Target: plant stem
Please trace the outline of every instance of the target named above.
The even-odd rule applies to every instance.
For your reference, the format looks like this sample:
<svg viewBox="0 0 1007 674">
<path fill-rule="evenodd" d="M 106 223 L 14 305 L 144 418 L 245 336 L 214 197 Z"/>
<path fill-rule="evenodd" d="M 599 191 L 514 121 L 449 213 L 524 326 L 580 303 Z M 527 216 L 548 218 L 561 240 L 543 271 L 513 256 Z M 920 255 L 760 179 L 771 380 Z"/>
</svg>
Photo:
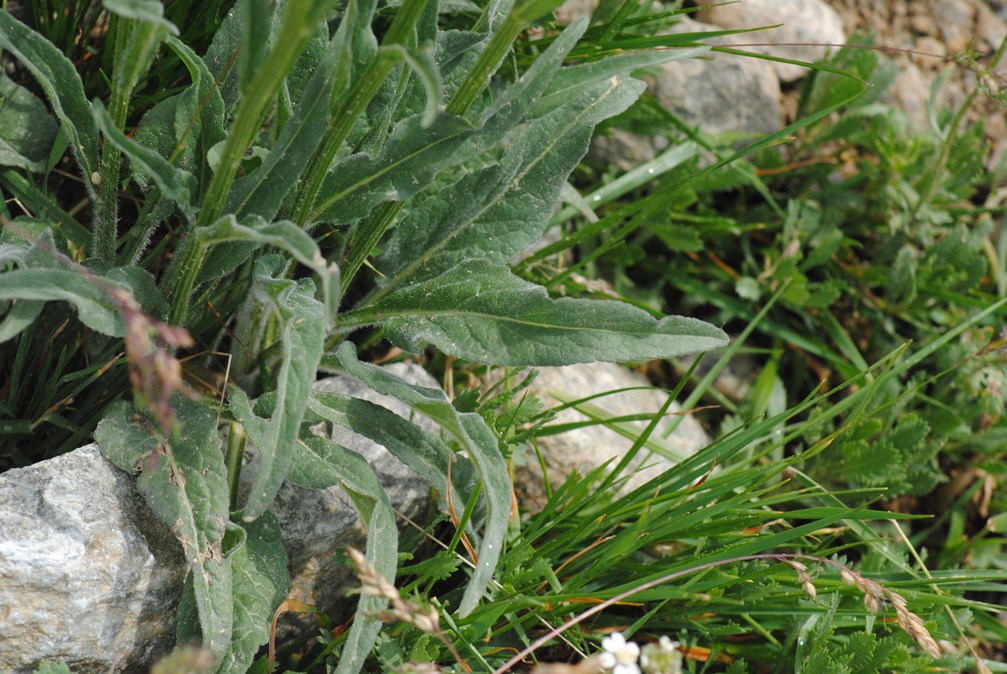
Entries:
<svg viewBox="0 0 1007 674">
<path fill-rule="evenodd" d="M 397 62 L 397 57 L 379 51 L 351 89 L 344 103 L 335 107 L 330 113 L 329 127 L 323 145 L 313 156 L 306 171 L 307 177 L 303 187 L 295 200 L 297 207 L 293 220 L 301 227 L 307 226 L 315 214 L 312 210 L 328 171 L 337 153 L 358 120 Z M 426 4 L 427 0 L 406 0 L 396 15 L 382 42 L 383 46 L 405 44 L 412 34 Z"/>
<path fill-rule="evenodd" d="M 177 264 L 169 275 L 177 277 L 169 319 L 172 324 L 183 325 L 189 301 L 207 251 L 198 241 L 197 229 L 210 225 L 220 217 L 244 154 L 256 135 L 279 87 L 312 36 L 316 17 L 320 10 L 318 4 L 309 0 L 290 0 L 275 45 L 243 96 L 221 154 L 220 163 L 205 194 L 195 228 L 190 231 L 180 246 Z"/>
<path fill-rule="evenodd" d="M 445 113 L 461 116 L 465 114 L 499 67 L 514 42 L 527 25 L 527 21 L 513 11 L 497 31 L 446 107 Z M 373 216 L 354 229 L 340 263 L 342 286 L 344 292 L 372 251 L 404 207 L 403 202 L 385 202 Z"/>
<path fill-rule="evenodd" d="M 113 143 L 104 143 L 98 175 L 86 176 L 85 179 L 96 185 L 98 196 L 95 206 L 93 234 L 93 254 L 100 260 L 111 265 L 114 259 L 117 234 L 118 206 L 118 189 L 121 161 L 121 153 Z M 129 92 L 118 86 L 113 86 L 108 111 L 115 128 L 121 130 L 124 126 L 128 108 Z M 109 17 L 114 29 L 114 54 L 118 55 L 124 52 L 131 22 L 122 20 L 114 14 Z M 122 66 L 117 57 L 112 67 L 117 70 Z M 113 84 L 119 79 L 113 76 Z"/>
<path fill-rule="evenodd" d="M 447 114 L 461 115 L 465 114 L 478 95 L 487 84 L 490 78 L 500 66 L 514 42 L 527 25 L 526 21 L 513 11 L 504 21 L 500 28 L 493 36 L 478 60 L 446 107 Z"/>
<path fill-rule="evenodd" d="M 232 512 L 238 510 L 238 502 L 240 478 L 246 438 L 242 425 L 236 422 L 230 422 L 225 458 L 229 491 L 229 507 Z"/>
</svg>

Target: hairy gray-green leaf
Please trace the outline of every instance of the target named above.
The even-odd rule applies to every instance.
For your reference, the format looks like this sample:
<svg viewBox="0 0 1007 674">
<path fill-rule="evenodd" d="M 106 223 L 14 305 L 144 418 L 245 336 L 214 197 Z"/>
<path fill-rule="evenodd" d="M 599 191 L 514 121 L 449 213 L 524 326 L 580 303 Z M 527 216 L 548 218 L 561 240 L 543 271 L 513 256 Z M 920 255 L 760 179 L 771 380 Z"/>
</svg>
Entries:
<svg viewBox="0 0 1007 674">
<path fill-rule="evenodd" d="M 137 487 L 155 514 L 171 528 L 181 543 L 199 616 L 203 645 L 212 652 L 216 663 L 221 661 L 230 644 L 233 622 L 233 608 L 230 563 L 222 546 L 228 522 L 228 490 L 220 438 L 217 432 L 214 413 L 204 404 L 176 395 L 171 403 L 181 430 L 171 442 L 163 438 L 148 418 L 135 412 L 130 404 L 120 401 L 111 405 L 94 433 L 105 457 L 123 471 L 138 474 Z"/>
<path fill-rule="evenodd" d="M 269 223 L 257 216 L 246 218 L 246 224 L 239 223 L 233 215 L 226 215 L 210 226 L 196 229 L 192 234 L 200 244 L 209 248 L 219 247 L 217 257 L 212 252 L 204 267 L 204 281 L 212 280 L 229 272 L 245 261 L 251 252 L 262 245 L 271 245 L 287 252 L 296 260 L 310 269 L 317 275 L 322 286 L 325 317 L 325 325 L 331 327 L 334 322 L 339 300 L 340 285 L 338 267 L 324 260 L 313 238 L 290 221 Z"/>
<path fill-rule="evenodd" d="M 267 220 L 272 219 L 278 211 L 284 198 L 288 195 L 301 177 L 302 172 L 316 150 L 325 132 L 328 115 L 329 99 L 334 67 L 332 50 L 328 50 L 301 94 L 293 115 L 289 120 L 262 165 L 251 174 L 235 181 L 228 199 L 226 210 L 239 216 L 257 215 Z"/>
<path fill-rule="evenodd" d="M 197 184 L 203 189 L 209 181 L 211 172 L 205 157 L 210 147 L 224 139 L 224 104 L 209 69 L 189 47 L 170 35 L 165 42 L 186 66 L 193 83 L 185 90 L 158 103 L 145 114 L 133 138 L 137 143 L 154 150 L 173 165 L 197 176 Z M 147 174 L 134 171 L 134 178 L 144 187 L 148 181 Z"/>
<path fill-rule="evenodd" d="M 117 337 L 123 336 L 125 328 L 118 303 L 113 297 L 114 292 L 132 294 L 144 310 L 162 319 L 166 312 L 166 302 L 157 289 L 153 277 L 144 269 L 130 266 L 114 268 L 101 275 L 75 264 L 59 250 L 53 240 L 51 229 L 46 228 L 31 246 L 16 244 L 0 244 L 0 264 L 14 266 L 12 270 L 0 272 L 0 300 L 18 300 L 7 314 L 0 331 L 0 342 L 13 337 L 30 324 L 44 302 L 51 301 L 66 301 L 74 306 L 82 323 L 101 334 Z M 9 231 L 17 231 L 15 226 L 25 224 L 20 220 L 8 224 Z"/>
<path fill-rule="evenodd" d="M 313 218 L 347 223 L 364 216 L 381 202 L 405 200 L 431 183 L 440 171 L 476 157 L 513 130 L 527 110 L 546 88 L 563 59 L 583 32 L 586 22 L 578 22 L 577 26 L 567 29 L 516 83 L 505 91 L 500 101 L 491 111 L 483 128 L 476 130 L 459 118 L 442 115 L 429 122 L 428 113 L 407 117 L 398 123 L 377 158 L 363 153 L 352 156 L 336 164 L 328 176 Z"/>
<path fill-rule="evenodd" d="M 175 203 L 188 221 L 194 221 L 196 211 L 193 198 L 197 188 L 196 178 L 190 172 L 175 167 L 155 151 L 132 140 L 116 128 L 101 102 L 97 100 L 93 103 L 95 118 L 99 128 L 107 141 L 117 147 L 130 161 L 135 168 L 151 178 L 160 190 L 161 195 Z"/>
<path fill-rule="evenodd" d="M 254 521 L 266 510 L 278 491 L 289 469 L 311 388 L 322 353 L 325 332 L 323 306 L 314 297 L 314 284 L 306 278 L 296 282 L 283 277 L 284 259 L 274 254 L 261 258 L 256 264 L 250 302 L 262 308 L 277 324 L 276 344 L 279 351 L 280 364 L 275 383 L 276 402 L 270 420 L 255 416 L 245 395 L 240 389 L 233 389 L 228 399 L 232 413 L 245 428 L 246 436 L 259 452 L 260 462 L 242 515 L 245 522 Z"/>
<path fill-rule="evenodd" d="M 170 22 L 163 18 L 163 4 L 157 0 L 103 0 L 102 4 L 111 12 L 123 17 L 153 24 L 159 26 L 172 34 L 178 35 L 178 29 Z"/>
<path fill-rule="evenodd" d="M 177 35 L 179 31 L 173 24 L 163 18 L 163 5 L 156 0 L 102 0 L 107 9 L 121 18 L 115 23 L 116 37 L 114 52 L 115 64 L 111 75 L 113 96 L 110 104 L 116 111 L 116 100 L 126 102 L 149 68 L 161 44 L 169 34 Z M 123 118 L 117 115 L 118 123 L 122 123 Z M 126 115 L 124 106 L 119 114 Z M 117 174 L 113 177 L 118 180 Z"/>
<path fill-rule="evenodd" d="M 364 457 L 325 438 L 309 436 L 298 442 L 296 458 L 289 477 L 293 483 L 308 488 L 320 489 L 339 484 L 347 491 L 367 529 L 367 561 L 390 582 L 395 578 L 398 549 L 398 535 L 393 510 L 379 479 Z M 341 674 L 356 674 L 361 668 L 380 630 L 381 624 L 374 614 L 382 610 L 388 601 L 364 592 L 360 598 L 352 626 L 345 642 L 337 671 Z"/>
<path fill-rule="evenodd" d="M 473 130 L 463 119 L 441 114 L 429 128 L 423 128 L 421 116 L 408 117 L 397 124 L 379 156 L 373 158 L 363 153 L 353 155 L 335 165 L 327 177 L 321 192 L 324 196 L 319 202 L 312 218 L 347 223 L 367 215 L 379 204 L 386 201 L 400 201 L 408 198 L 429 184 L 443 167 L 455 164 L 460 160 L 456 152 Z"/>
<path fill-rule="evenodd" d="M 466 459 L 454 455 L 441 439 L 426 432 L 415 424 L 380 405 L 363 399 L 332 393 L 313 392 L 308 404 L 309 410 L 321 418 L 354 431 L 386 448 L 392 454 L 429 483 L 441 501 L 440 507 L 443 512 L 450 512 L 445 499 L 450 495 L 455 513 L 464 512 L 466 497 L 470 490 L 463 485 L 460 477 L 468 471 L 459 470 L 459 463 L 467 463 Z M 448 463 L 453 463 L 451 473 L 453 486 L 448 486 Z"/>
<path fill-rule="evenodd" d="M 47 159 L 55 139 L 58 126 L 50 116 L 43 102 L 37 98 L 28 90 L 18 85 L 4 74 L 0 74 L 0 165 L 22 167 L 37 173 L 45 172 Z"/>
<path fill-rule="evenodd" d="M 203 59 L 213 76 L 211 81 L 215 81 L 226 111 L 230 113 L 239 101 L 239 70 L 237 62 L 245 41 L 245 36 L 240 9 L 232 7 L 216 32 Z M 273 8 L 266 47 L 271 47 L 281 24 L 286 4 L 285 0 L 278 0 Z"/>
<path fill-rule="evenodd" d="M 255 522 L 242 525 L 246 533 L 245 543 L 230 555 L 232 572 L 234 609 L 234 624 L 231 644 L 216 674 L 245 674 L 251 665 L 257 651 L 268 639 L 272 615 L 286 595 L 289 584 L 286 554 L 281 542 L 279 522 L 272 512 L 267 511 Z"/>
<path fill-rule="evenodd" d="M 425 109 L 422 118 L 422 123 L 424 127 L 430 126 L 433 122 L 442 106 L 442 80 L 432 50 L 427 48 L 409 49 L 400 44 L 381 48 L 388 53 L 395 53 L 397 58 L 407 65 L 416 76 L 422 86 L 426 96 Z"/>
<path fill-rule="evenodd" d="M 14 300 L 29 302 L 66 301 L 74 306 L 82 323 L 101 334 L 118 337 L 124 335 L 124 325 L 118 306 L 109 294 L 112 290 L 129 292 L 131 288 L 119 279 L 114 280 L 75 266 L 55 247 L 50 230 L 44 233 L 31 247 L 26 249 L 22 261 L 23 265 L 17 269 L 0 273 L 0 300 Z M 28 326 L 24 323 L 29 309 L 20 309 L 10 325 L 4 326 L 9 332 L 20 325 L 21 329 Z"/>
<path fill-rule="evenodd" d="M 336 66 L 330 98 L 330 111 L 337 109 L 351 85 L 354 75 L 359 75 L 377 54 L 378 44 L 371 25 L 376 7 L 376 0 L 348 0 L 343 17 L 333 38 L 333 47 L 336 54 Z"/>
<path fill-rule="evenodd" d="M 701 47 L 659 50 L 645 50 L 618 54 L 599 60 L 563 68 L 558 71 L 547 94 L 538 101 L 533 108 L 533 115 L 540 116 L 562 105 L 587 87 L 596 85 L 613 77 L 622 76 L 640 69 L 676 60 L 696 57 L 709 51 L 710 47 Z"/>
<path fill-rule="evenodd" d="M 487 114 L 487 125 L 498 124 L 508 128 L 517 124 L 524 116 L 527 110 L 540 99 L 558 74 L 565 59 L 583 35 L 587 27 L 587 19 L 581 18 L 571 24 L 559 36 L 535 61 L 522 76 L 496 99 Z M 568 101 L 581 93 L 578 91 L 568 94 Z"/>
<path fill-rule="evenodd" d="M 478 549 L 478 563 L 464 594 L 459 609 L 462 616 L 468 615 L 476 606 L 486 589 L 498 562 L 506 534 L 511 510 L 511 485 L 506 464 L 495 436 L 482 417 L 474 413 L 461 413 L 452 406 L 442 391 L 410 384 L 380 367 L 360 362 L 357 358 L 352 344 L 344 342 L 328 360 L 358 378 L 379 393 L 397 398 L 441 426 L 462 449 L 468 452 L 479 473 L 486 505 L 486 520 L 482 537 Z"/>
<path fill-rule="evenodd" d="M 177 106 L 173 119 L 175 146 L 172 150 L 172 156 L 178 152 L 192 155 L 194 167 L 189 169 L 198 175 L 201 186 L 209 182 L 210 173 L 205 157 L 207 151 L 225 137 L 224 104 L 212 75 L 206 65 L 187 45 L 173 37 L 169 37 L 166 42 L 186 66 L 193 84 L 178 96 Z"/>
<path fill-rule="evenodd" d="M 241 28 L 242 42 L 238 57 L 239 90 L 246 96 L 251 93 L 247 89 L 264 61 L 268 50 L 271 22 L 270 17 L 273 10 L 270 6 L 269 0 L 248 0 L 237 4 L 235 8 Z"/>
<path fill-rule="evenodd" d="M 382 324 L 390 341 L 414 353 L 430 342 L 449 355 L 482 363 L 515 366 L 550 366 L 595 361 L 626 361 L 665 358 L 722 347 L 728 342 L 722 330 L 696 319 L 670 316 L 659 321 L 643 310 L 621 302 L 565 298 L 551 300 L 544 288 L 516 277 L 507 267 L 469 260 L 435 277 L 402 287 L 371 306 L 343 314 L 341 328 L 367 324 Z"/>
<path fill-rule="evenodd" d="M 70 147 L 84 174 L 88 178 L 98 170 L 98 132 L 81 81 L 74 66 L 57 47 L 40 35 L 12 17 L 7 11 L 1 10 L 0 15 L 0 47 L 10 52 L 31 72 L 46 94 L 70 142 Z M 84 184 L 91 190 L 90 180 L 85 179 Z"/>
<path fill-rule="evenodd" d="M 541 236 L 567 177 L 586 151 L 593 127 L 596 123 L 625 109 L 642 92 L 643 84 L 635 80 L 623 81 L 614 79 L 589 89 L 568 104 L 539 119 L 533 120 L 496 166 L 471 174 L 449 188 L 429 195 L 394 231 L 378 268 L 390 278 L 388 289 L 420 277 L 427 278 L 442 272 L 467 259 L 479 257 L 489 262 L 506 263 Z"/>
</svg>

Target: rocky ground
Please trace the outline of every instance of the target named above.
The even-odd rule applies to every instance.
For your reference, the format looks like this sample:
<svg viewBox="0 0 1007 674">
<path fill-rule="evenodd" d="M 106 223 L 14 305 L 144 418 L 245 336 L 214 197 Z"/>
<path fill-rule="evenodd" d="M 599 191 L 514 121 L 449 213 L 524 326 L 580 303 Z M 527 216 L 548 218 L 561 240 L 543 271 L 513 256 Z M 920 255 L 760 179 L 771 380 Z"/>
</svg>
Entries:
<svg viewBox="0 0 1007 674">
<path fill-rule="evenodd" d="M 786 58 L 813 62 L 826 56 L 827 44 L 864 43 L 876 45 L 898 69 L 884 100 L 904 110 L 911 123 L 922 129 L 931 127 L 927 104 L 935 94 L 937 109 L 958 107 L 979 82 L 976 73 L 985 71 L 986 81 L 1003 95 L 1007 90 L 1007 65 L 991 69 L 991 57 L 1007 35 L 1007 3 L 1000 0 L 742 0 L 738 3 L 700 10 L 670 29 L 670 33 L 780 25 L 771 29 L 709 41 Z M 713 134 L 736 132 L 753 139 L 792 123 L 802 80 L 808 71 L 802 67 L 715 53 L 705 60 L 674 61 L 649 78 L 651 92 L 660 102 L 687 122 Z M 627 169 L 654 158 L 664 149 L 662 139 L 641 139 L 618 129 L 612 136 L 596 139 L 592 158 Z M 987 96 L 980 96 L 967 121 L 984 120 L 987 135 L 993 147 L 991 169 L 1007 152 L 1007 110 Z M 589 13 L 588 0 L 575 0 L 568 5 L 580 7 L 575 13 Z M 970 69 L 959 62 L 974 56 L 977 65 Z M 686 2 L 685 7 L 703 6 L 705 2 Z M 934 84 L 947 75 L 938 88 Z"/>
</svg>

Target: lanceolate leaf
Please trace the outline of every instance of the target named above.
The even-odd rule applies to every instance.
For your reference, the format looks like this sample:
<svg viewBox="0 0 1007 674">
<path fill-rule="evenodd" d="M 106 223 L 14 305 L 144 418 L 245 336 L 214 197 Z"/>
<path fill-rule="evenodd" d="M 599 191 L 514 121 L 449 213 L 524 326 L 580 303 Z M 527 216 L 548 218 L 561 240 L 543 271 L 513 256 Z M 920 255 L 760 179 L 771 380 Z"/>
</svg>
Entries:
<svg viewBox="0 0 1007 674">
<path fill-rule="evenodd" d="M 556 75 L 547 95 L 543 96 L 533 109 L 536 114 L 540 115 L 564 104 L 584 89 L 614 77 L 627 75 L 637 70 L 672 61 L 699 56 L 709 51 L 710 47 L 702 47 L 656 50 L 644 50 L 613 55 L 600 60 L 562 68 Z"/>
<path fill-rule="evenodd" d="M 0 46 L 18 59 L 32 74 L 45 92 L 70 141 L 70 146 L 87 179 L 98 170 L 98 132 L 80 79 L 73 64 L 49 41 L 12 17 L 7 11 L 0 11 Z M 85 184 L 91 189 L 90 181 L 85 179 Z"/>
<path fill-rule="evenodd" d="M 378 44 L 371 25 L 376 7 L 376 0 L 348 0 L 344 14 L 333 40 L 333 46 L 336 52 L 336 66 L 330 98 L 330 111 L 338 107 L 351 85 L 353 75 L 357 75 L 377 54 Z"/>
<path fill-rule="evenodd" d="M 159 26 L 166 31 L 178 35 L 178 29 L 170 22 L 163 18 L 163 4 L 157 0 L 103 0 L 102 4 L 111 12 L 125 18 L 134 19 Z"/>
<path fill-rule="evenodd" d="M 11 270 L 0 274 L 0 300 L 66 301 L 74 306 L 82 323 L 101 334 L 118 337 L 124 335 L 124 325 L 116 305 L 110 298 L 105 289 L 112 288 L 127 290 L 122 286 L 94 276 L 88 276 L 81 272 L 55 268 Z"/>
<path fill-rule="evenodd" d="M 313 238 L 290 221 L 269 223 L 257 216 L 248 217 L 245 224 L 239 223 L 233 215 L 226 215 L 209 227 L 195 229 L 192 235 L 198 238 L 201 246 L 218 247 L 216 257 L 212 253 L 204 268 L 208 280 L 224 275 L 244 262 L 252 250 L 262 245 L 271 245 L 287 252 L 296 260 L 310 269 L 317 275 L 322 286 L 326 325 L 331 327 L 334 322 L 339 300 L 339 273 L 337 265 L 328 263 L 321 254 Z"/>
<path fill-rule="evenodd" d="M 334 65 L 331 48 L 301 94 L 293 116 L 288 120 L 279 138 L 262 165 L 251 175 L 236 180 L 228 199 L 226 210 L 239 216 L 258 215 L 269 221 L 276 215 L 284 198 L 290 193 L 321 140 L 325 132 Z"/>
<path fill-rule="evenodd" d="M 487 515 L 482 538 L 478 548 L 478 563 L 464 594 L 459 610 L 462 616 L 468 615 L 476 606 L 486 589 L 498 562 L 507 529 L 511 507 L 511 487 L 508 470 L 496 438 L 481 416 L 474 413 L 460 413 L 452 406 L 442 391 L 409 384 L 393 374 L 377 366 L 360 362 L 357 358 L 352 344 L 344 342 L 331 359 L 344 370 L 355 376 L 379 393 L 397 398 L 440 425 L 459 446 L 468 453 L 477 468 L 485 497 Z"/>
<path fill-rule="evenodd" d="M 22 167 L 37 173 L 44 172 L 46 168 L 46 161 L 51 150 L 58 128 L 55 122 L 50 116 L 43 102 L 26 89 L 18 85 L 4 74 L 0 74 L 0 165 Z"/>
<path fill-rule="evenodd" d="M 166 42 L 186 66 L 192 81 L 191 86 L 179 95 L 173 122 L 174 132 L 171 136 L 175 143 L 169 160 L 179 153 L 189 153 L 193 158 L 193 171 L 200 176 L 200 185 L 209 181 L 209 168 L 205 160 L 206 152 L 225 137 L 223 100 L 211 73 L 202 60 L 184 43 L 173 37 L 169 37 Z"/>
<path fill-rule="evenodd" d="M 375 304 L 343 315 L 340 327 L 354 327 L 361 324 L 382 324 L 390 341 L 415 353 L 428 341 L 449 355 L 482 363 L 513 366 L 541 366 L 564 365 L 581 362 L 647 360 L 704 351 L 723 346 L 728 342 L 722 330 L 695 319 L 672 316 L 658 321 L 645 312 L 622 302 L 564 298 L 553 301 L 542 287 L 518 278 L 506 267 L 471 260 L 430 279 L 398 289 Z"/>
<path fill-rule="evenodd" d="M 230 643 L 233 621 L 230 562 L 225 556 L 223 541 L 228 521 L 228 491 L 221 445 L 213 412 L 202 403 L 177 396 L 171 402 L 181 429 L 171 441 L 162 437 L 152 421 L 134 412 L 130 404 L 120 401 L 110 407 L 94 433 L 103 454 L 121 470 L 131 473 L 139 472 L 138 487 L 153 511 L 179 538 L 187 564 L 201 627 L 203 645 L 213 653 L 215 662 L 220 662 Z"/>
<path fill-rule="evenodd" d="M 162 42 L 169 34 L 178 35 L 179 31 L 172 23 L 163 18 L 163 5 L 158 0 L 103 0 L 103 4 L 113 13 L 128 21 L 120 20 L 117 24 L 116 31 L 125 31 L 125 39 L 117 41 L 115 53 L 115 65 L 112 75 L 114 95 L 128 97 L 138 84 L 150 66 Z"/>
<path fill-rule="evenodd" d="M 234 609 L 234 624 L 231 644 L 216 674 L 247 674 L 258 648 L 268 641 L 271 616 L 285 597 L 289 584 L 286 554 L 281 542 L 279 524 L 275 516 L 268 511 L 255 522 L 243 524 L 246 535 L 245 543 L 234 551 L 229 557 L 232 570 Z"/>
<path fill-rule="evenodd" d="M 506 263 L 540 237 L 567 177 L 586 151 L 593 126 L 598 122 L 625 109 L 642 92 L 643 84 L 635 80 L 623 81 L 614 78 L 583 93 L 573 101 L 540 119 L 533 120 L 496 166 L 470 175 L 454 185 L 427 197 L 396 229 L 381 260 L 380 270 L 392 279 L 379 296 L 400 284 L 438 274 L 477 254 L 489 262 Z"/>
<path fill-rule="evenodd" d="M 395 577 L 398 548 L 398 533 L 391 504 L 375 472 L 362 456 L 327 439 L 311 436 L 298 441 L 296 459 L 289 476 L 292 482 L 304 487 L 320 489 L 339 484 L 347 491 L 367 529 L 367 561 L 390 582 Z M 355 617 L 342 652 L 337 672 L 341 674 L 356 674 L 361 668 L 374 643 L 381 626 L 374 614 L 382 610 L 387 603 L 385 599 L 363 593 L 360 599 Z"/>
<path fill-rule="evenodd" d="M 458 150 L 473 130 L 463 119 L 441 114 L 429 128 L 424 128 L 420 115 L 407 118 L 396 126 L 379 156 L 373 158 L 364 153 L 356 154 L 335 165 L 324 183 L 321 193 L 324 197 L 320 201 L 312 218 L 347 223 L 369 214 L 375 206 L 385 201 L 400 201 L 408 198 L 429 184 L 440 170 L 459 161 Z"/>
<path fill-rule="evenodd" d="M 432 182 L 439 171 L 476 157 L 491 147 L 517 126 L 528 109 L 547 87 L 566 54 L 574 47 L 587 24 L 581 21 L 566 30 L 517 82 L 506 90 L 490 112 L 482 129 L 473 129 L 462 119 L 447 115 L 438 116 L 431 124 L 427 120 L 427 115 L 409 117 L 399 122 L 379 155 L 373 158 L 363 153 L 352 156 L 334 166 L 326 181 L 313 218 L 345 223 L 351 222 L 371 212 L 377 204 L 387 201 L 400 201 L 411 197 Z M 503 184 L 505 172 L 501 172 L 498 182 Z"/>
<path fill-rule="evenodd" d="M 381 445 L 429 483 L 443 502 L 450 494 L 455 512 L 464 512 L 467 494 L 458 477 L 465 472 L 452 466 L 452 487 L 448 486 L 447 465 L 451 462 L 467 461 L 452 455 L 451 451 L 439 438 L 425 432 L 415 424 L 401 417 L 382 406 L 363 399 L 332 393 L 314 392 L 309 400 L 309 408 L 315 415 L 349 429 Z M 442 503 L 442 510 L 447 511 L 446 503 Z"/>
<path fill-rule="evenodd" d="M 253 522 L 267 509 L 285 478 L 293 456 L 301 422 L 304 416 L 310 391 L 322 353 L 325 330 L 322 304 L 314 299 L 314 286 L 310 280 L 292 281 L 282 277 L 284 262 L 279 256 L 265 256 L 256 263 L 251 301 L 263 307 L 278 324 L 277 346 L 281 362 L 275 381 L 276 404 L 269 420 L 254 415 L 246 395 L 239 389 L 233 389 L 229 398 L 232 413 L 245 428 L 248 439 L 260 453 L 260 464 L 242 514 L 244 521 Z"/>
<path fill-rule="evenodd" d="M 152 178 L 163 196 L 174 202 L 188 221 L 193 222 L 196 210 L 192 200 L 197 187 L 195 177 L 187 171 L 173 166 L 157 152 L 130 139 L 116 128 L 100 101 L 94 101 L 94 112 L 96 121 L 107 142 L 112 143 L 128 158 L 135 168 Z"/>
</svg>

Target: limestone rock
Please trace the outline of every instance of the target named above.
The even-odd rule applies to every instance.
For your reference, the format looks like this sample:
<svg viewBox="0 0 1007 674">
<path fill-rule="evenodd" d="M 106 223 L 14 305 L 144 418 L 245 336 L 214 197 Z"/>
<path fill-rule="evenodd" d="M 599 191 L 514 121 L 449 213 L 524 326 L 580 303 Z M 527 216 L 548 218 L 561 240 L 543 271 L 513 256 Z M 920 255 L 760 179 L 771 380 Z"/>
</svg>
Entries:
<svg viewBox="0 0 1007 674">
<path fill-rule="evenodd" d="M 742 42 L 755 43 L 799 43 L 844 44 L 846 40 L 841 17 L 833 8 L 821 0 L 743 0 L 738 3 L 710 8 L 699 13 L 699 18 L 703 21 L 730 29 L 782 25 L 771 29 L 742 35 Z M 831 49 L 821 46 L 809 46 L 754 47 L 750 49 L 782 58 L 813 62 L 823 59 Z M 792 82 L 804 76 L 807 71 L 803 66 L 773 62 L 772 66 L 782 82 Z"/>
<path fill-rule="evenodd" d="M 658 101 L 689 124 L 699 126 L 705 133 L 716 134 L 731 131 L 754 135 L 763 135 L 782 129 L 783 112 L 780 101 L 781 94 L 779 81 L 771 65 L 767 61 L 725 54 L 711 53 L 703 58 L 674 61 L 661 65 L 657 75 L 644 77 Z M 716 27 L 684 18 L 671 29 L 671 33 L 720 30 Z M 719 43 L 732 42 L 722 38 Z"/>
<path fill-rule="evenodd" d="M 29 673 L 44 659 L 62 660 L 77 674 L 116 672 L 146 672 L 153 661 L 173 647 L 175 616 L 186 569 L 178 541 L 147 507 L 131 476 L 119 471 L 91 444 L 59 457 L 0 475 L 0 672 Z M 285 483 L 273 507 L 283 527 L 283 542 L 289 558 L 292 583 L 290 595 L 329 611 L 341 609 L 349 573 L 333 561 L 336 551 L 348 544 L 363 546 L 364 534 L 355 510 L 340 486 L 321 491 L 301 489 Z M 337 442 L 364 455 L 373 463 L 395 510 L 415 518 L 429 502 L 428 485 L 382 447 L 340 427 L 332 433 Z M 373 393 L 357 380 L 344 376 L 317 382 L 317 388 L 370 399 L 408 418 L 406 406 Z M 411 382 L 436 387 L 436 382 L 418 366 L 398 364 L 388 368 Z M 434 425 L 421 417 L 415 421 L 429 430 Z M 288 621 L 285 632 L 290 635 L 297 627 Z M 346 601 L 344 614 L 356 604 Z"/>
<path fill-rule="evenodd" d="M 616 464 L 634 444 L 632 440 L 602 425 L 592 425 L 560 434 L 539 437 L 538 443 L 546 461 L 549 480 L 553 486 L 558 486 L 574 471 L 583 474 L 614 458 Z M 537 368 L 538 376 L 529 389 L 550 408 L 562 404 L 550 392 L 577 399 L 622 388 L 653 386 L 644 377 L 617 364 L 607 363 L 592 363 L 559 367 Z M 652 388 L 621 392 L 592 399 L 589 403 L 614 416 L 657 412 L 668 397 L 664 392 Z M 662 419 L 652 438 L 660 441 L 681 458 L 690 456 L 709 443 L 709 438 L 698 421 L 691 416 L 685 416 L 673 434 L 665 439 L 663 432 L 672 417 Z M 622 487 L 623 491 L 629 491 L 649 481 L 675 465 L 676 461 L 643 448 L 632 462 L 625 473 L 631 476 Z M 525 509 L 538 510 L 544 505 L 543 475 L 535 458 L 530 456 L 515 476 L 515 487 Z M 573 409 L 567 409 L 558 413 L 554 423 L 573 423 L 588 420 L 587 416 Z M 639 431 L 646 427 L 646 422 L 628 422 Z M 674 413 L 682 409 L 674 402 L 668 412 Z"/>
<path fill-rule="evenodd" d="M 0 475 L 0 624 L 4 625 L 0 646 L 0 670 L 7 672 L 30 672 L 44 659 L 63 660 L 74 672 L 145 671 L 152 660 L 172 647 L 175 633 L 174 617 L 186 568 L 176 539 L 146 506 L 133 481 L 102 457 L 96 444 L 91 444 L 59 457 Z"/>
</svg>

